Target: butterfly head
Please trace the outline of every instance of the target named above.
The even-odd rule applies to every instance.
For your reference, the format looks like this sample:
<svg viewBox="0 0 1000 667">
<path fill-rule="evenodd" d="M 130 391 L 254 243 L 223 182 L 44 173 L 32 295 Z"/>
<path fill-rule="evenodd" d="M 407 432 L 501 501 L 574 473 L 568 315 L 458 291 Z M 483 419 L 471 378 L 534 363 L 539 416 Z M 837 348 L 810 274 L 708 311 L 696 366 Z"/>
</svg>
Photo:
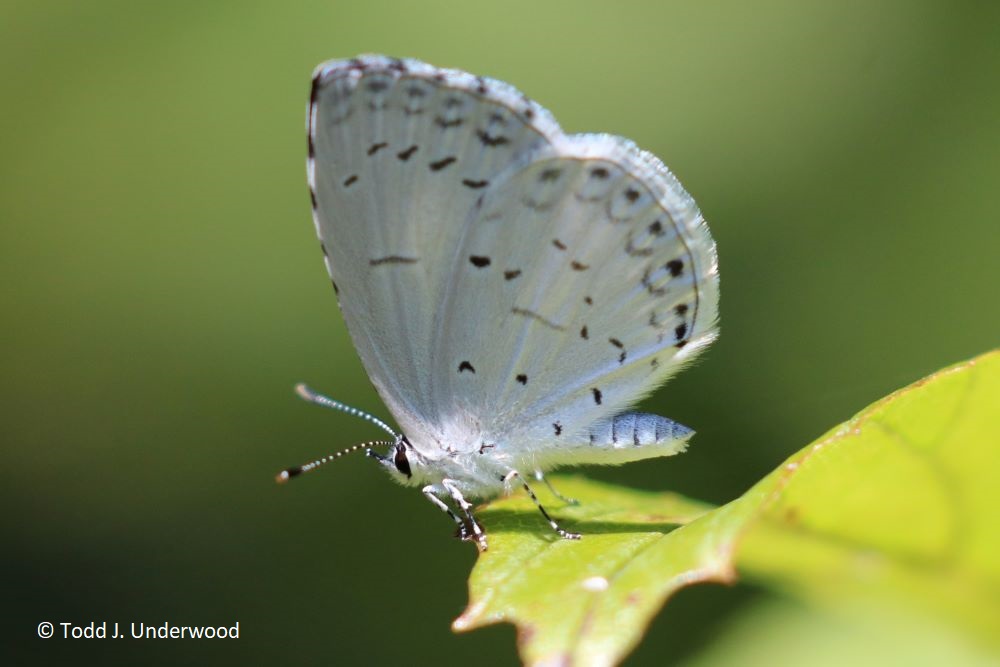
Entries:
<svg viewBox="0 0 1000 667">
<path fill-rule="evenodd" d="M 400 436 L 397 440 L 391 453 L 391 465 L 388 465 L 390 459 L 386 459 L 387 467 L 397 475 L 401 476 L 401 481 L 406 482 L 412 478 L 412 469 L 410 463 L 408 452 L 412 452 L 413 448 L 404 436 Z"/>
<path fill-rule="evenodd" d="M 379 461 L 394 480 L 406 486 L 423 485 L 436 480 L 434 462 L 429 460 L 416 449 L 404 435 L 398 435 L 387 453 L 382 455 L 370 449 L 367 452 L 368 456 Z"/>
</svg>

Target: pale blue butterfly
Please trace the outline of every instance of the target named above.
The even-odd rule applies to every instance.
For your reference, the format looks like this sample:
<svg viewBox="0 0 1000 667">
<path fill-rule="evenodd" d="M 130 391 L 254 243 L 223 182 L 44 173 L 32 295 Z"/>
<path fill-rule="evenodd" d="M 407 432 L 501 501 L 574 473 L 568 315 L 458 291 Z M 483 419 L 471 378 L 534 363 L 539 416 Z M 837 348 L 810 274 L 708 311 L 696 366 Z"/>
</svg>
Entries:
<svg viewBox="0 0 1000 667">
<path fill-rule="evenodd" d="M 504 82 L 416 62 L 371 55 L 324 63 L 315 70 L 308 110 L 308 177 L 316 230 L 347 327 L 371 380 L 402 430 L 400 434 L 379 419 L 299 386 L 305 399 L 366 418 L 392 435 L 392 441 L 366 443 L 279 474 L 281 482 L 350 451 L 364 449 L 402 483 L 418 487 L 484 550 L 487 542 L 469 499 L 495 497 L 516 480 L 527 490 L 555 531 L 566 539 L 580 537 L 557 526 L 524 480 L 564 465 L 621 463 L 683 452 L 693 431 L 666 418 L 627 410 L 690 361 L 717 337 L 718 274 L 715 244 L 695 203 L 661 161 L 623 138 L 599 134 L 565 135 L 550 113 Z M 387 456 L 374 453 L 375 445 L 388 446 Z"/>
</svg>

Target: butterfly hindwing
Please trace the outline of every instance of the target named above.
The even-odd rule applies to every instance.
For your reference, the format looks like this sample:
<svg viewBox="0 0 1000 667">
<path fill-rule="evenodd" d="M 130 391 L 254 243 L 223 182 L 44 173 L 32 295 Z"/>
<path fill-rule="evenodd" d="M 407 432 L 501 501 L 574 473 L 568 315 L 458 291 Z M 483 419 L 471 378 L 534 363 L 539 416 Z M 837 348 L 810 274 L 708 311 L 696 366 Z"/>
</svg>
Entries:
<svg viewBox="0 0 1000 667">
<path fill-rule="evenodd" d="M 441 423 L 462 425 L 503 449 L 539 455 L 562 439 L 578 437 L 592 424 L 622 411 L 663 382 L 716 337 L 717 270 L 714 246 L 699 210 L 662 163 L 624 139 L 603 135 L 558 136 L 551 145 L 536 148 L 529 159 L 504 174 L 477 205 L 460 247 L 448 293 L 436 316 L 443 334 L 433 347 L 434 397 Z M 455 428 L 453 437 L 463 437 L 463 428 Z"/>
</svg>

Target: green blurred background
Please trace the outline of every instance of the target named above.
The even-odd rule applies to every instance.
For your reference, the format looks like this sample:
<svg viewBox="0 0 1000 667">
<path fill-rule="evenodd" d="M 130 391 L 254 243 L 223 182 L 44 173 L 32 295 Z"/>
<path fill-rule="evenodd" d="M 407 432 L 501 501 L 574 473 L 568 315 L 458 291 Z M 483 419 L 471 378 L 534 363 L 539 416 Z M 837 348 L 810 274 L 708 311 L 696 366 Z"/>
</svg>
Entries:
<svg viewBox="0 0 1000 667">
<path fill-rule="evenodd" d="M 361 456 L 283 489 L 272 483 L 275 471 L 380 434 L 359 421 L 304 405 L 290 391 L 297 380 L 386 417 L 345 333 L 314 238 L 304 174 L 304 111 L 311 68 L 321 60 L 372 51 L 414 57 L 510 81 L 553 111 L 566 130 L 624 134 L 664 159 L 700 203 L 720 247 L 722 336 L 705 358 L 642 405 L 698 429 L 692 449 L 681 457 L 588 472 L 594 476 L 649 489 L 670 489 L 713 502 L 728 501 L 822 431 L 900 385 L 1000 344 L 1000 10 L 986 3 L 918 2 L 841 3 L 373 2 L 8 2 L 0 10 L 0 279 L 4 540 L 5 646 L 20 664 L 30 661 L 257 664 L 512 664 L 515 632 L 507 625 L 454 637 L 448 623 L 463 608 L 474 549 L 451 538 L 451 523 L 413 491 L 397 487 Z M 631 664 L 725 663 L 727 642 L 780 638 L 785 618 L 803 619 L 760 591 L 741 586 L 686 589 L 659 616 Z M 35 626 L 44 620 L 242 625 L 239 641 L 85 642 L 35 638 Z"/>
</svg>

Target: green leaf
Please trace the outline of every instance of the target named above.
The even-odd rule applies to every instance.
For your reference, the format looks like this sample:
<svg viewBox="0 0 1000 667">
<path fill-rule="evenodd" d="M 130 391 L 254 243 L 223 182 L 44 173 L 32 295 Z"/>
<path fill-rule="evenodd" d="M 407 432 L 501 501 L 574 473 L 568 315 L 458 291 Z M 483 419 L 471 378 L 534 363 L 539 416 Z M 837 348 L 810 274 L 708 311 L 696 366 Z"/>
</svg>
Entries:
<svg viewBox="0 0 1000 667">
<path fill-rule="evenodd" d="M 878 402 L 793 456 L 740 498 L 717 509 L 675 495 L 641 492 L 574 478 L 557 480 L 566 493 L 580 498 L 582 504 L 557 509 L 567 528 L 585 533 L 581 542 L 560 540 L 549 532 L 529 499 L 519 495 L 493 502 L 480 513 L 490 537 L 490 550 L 481 555 L 471 575 L 469 607 L 453 624 L 458 631 L 498 622 L 515 623 L 522 657 L 527 664 L 603 665 L 616 663 L 639 641 L 646 626 L 665 600 L 680 587 L 705 581 L 734 582 L 736 571 L 807 600 L 831 603 L 888 601 L 907 612 L 941 618 L 989 642 L 996 642 L 1000 625 L 1000 533 L 995 508 L 1000 507 L 1000 353 L 994 352 L 944 370 Z"/>
<path fill-rule="evenodd" d="M 882 667 L 896 665 L 911 667 L 997 667 L 996 658 L 978 650 L 963 638 L 937 625 L 924 623 L 878 609 L 833 610 L 782 597 L 762 596 L 725 620 L 722 629 L 714 634 L 713 641 L 684 662 L 685 667 L 716 667 L 720 665 L 738 665 L 742 667 L 773 667 L 777 665 L 807 665 L 811 667 Z"/>
<path fill-rule="evenodd" d="M 937 619 L 1000 649 L 1000 370 L 1000 352 L 993 352 L 941 371 L 883 399 L 795 455 L 755 487 L 769 494 L 745 532 L 736 552 L 736 565 L 742 574 L 813 602 L 862 608 L 878 603 L 912 615 Z"/>
<path fill-rule="evenodd" d="M 489 550 L 481 554 L 470 578 L 470 605 L 452 626 L 459 631 L 501 621 L 515 622 L 518 626 L 520 647 L 525 663 L 542 664 L 605 664 L 624 654 L 638 641 L 642 629 L 672 592 L 685 585 L 701 581 L 729 581 L 733 578 L 724 527 L 691 523 L 711 508 L 673 494 L 657 494 L 615 487 L 579 478 L 556 479 L 561 491 L 581 500 L 580 505 L 560 507 L 556 513 L 566 527 L 586 533 L 581 541 L 562 540 L 548 529 L 531 501 L 520 494 L 494 502 L 479 514 L 490 538 Z"/>
</svg>

